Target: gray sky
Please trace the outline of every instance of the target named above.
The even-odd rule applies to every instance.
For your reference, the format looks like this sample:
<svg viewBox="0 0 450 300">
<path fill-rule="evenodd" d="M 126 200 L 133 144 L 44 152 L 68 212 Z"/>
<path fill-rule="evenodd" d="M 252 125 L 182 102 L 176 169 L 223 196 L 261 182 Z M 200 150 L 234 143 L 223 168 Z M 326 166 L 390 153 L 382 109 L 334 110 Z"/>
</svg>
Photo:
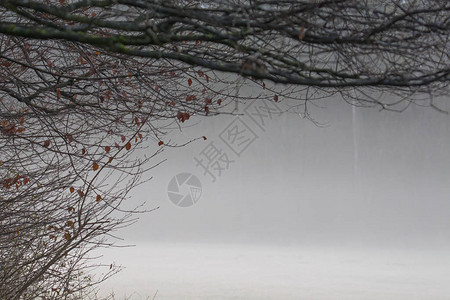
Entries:
<svg viewBox="0 0 450 300">
<path fill-rule="evenodd" d="M 310 112 L 316 120 L 327 125 L 321 128 L 293 113 L 275 114 L 276 108 L 272 107 L 273 117 L 264 117 L 264 125 L 253 112 L 265 110 L 259 103 L 249 103 L 239 108 L 243 114 L 236 122 L 236 117 L 222 116 L 190 121 L 199 123 L 172 136 L 173 140 L 180 141 L 205 135 L 209 139 L 197 141 L 183 148 L 167 149 L 161 157 L 169 160 L 152 172 L 153 180 L 134 191 L 132 202 L 146 201 L 148 208 L 159 206 L 159 210 L 143 216 L 139 222 L 122 233 L 127 242 L 164 241 L 214 241 L 238 243 L 324 244 L 331 243 L 366 245 L 384 244 L 413 247 L 447 245 L 450 239 L 450 154 L 450 117 L 431 109 L 412 106 L 402 113 L 356 108 L 342 102 L 329 100 L 323 108 L 315 108 Z M 176 174 L 190 172 L 200 180 L 202 187 L 201 197 L 193 206 L 182 208 L 175 205 L 169 200 L 167 192 L 169 182 Z M 214 170 L 215 180 L 196 164 L 195 158 L 201 159 L 210 142 L 233 162 L 219 174 Z M 241 138 L 241 146 L 227 146 L 227 134 L 238 128 L 246 128 L 247 135 Z"/>
</svg>

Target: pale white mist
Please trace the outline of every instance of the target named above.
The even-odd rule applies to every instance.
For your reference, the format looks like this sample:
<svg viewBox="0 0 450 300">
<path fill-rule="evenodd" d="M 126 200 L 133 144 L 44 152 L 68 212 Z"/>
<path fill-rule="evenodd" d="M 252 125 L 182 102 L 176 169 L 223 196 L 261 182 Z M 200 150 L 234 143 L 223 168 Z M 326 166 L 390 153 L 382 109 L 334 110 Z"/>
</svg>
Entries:
<svg viewBox="0 0 450 300">
<path fill-rule="evenodd" d="M 199 120 L 197 125 L 173 135 L 173 140 L 206 135 L 208 139 L 198 141 L 182 149 L 167 149 L 164 154 L 168 161 L 154 171 L 154 180 L 136 190 L 131 201 L 146 201 L 148 208 L 161 207 L 154 212 L 143 216 L 138 223 L 118 233 L 136 247 L 106 251 L 104 261 L 121 264 L 128 268 L 104 285 L 103 292 L 115 291 L 116 299 L 124 299 L 125 294 L 133 299 L 246 299 L 450 299 L 450 138 L 450 116 L 428 109 L 413 106 L 401 113 L 356 108 L 331 101 L 324 107 L 311 111 L 317 121 L 327 126 L 321 127 L 290 112 L 267 119 L 263 127 L 247 114 L 240 117 L 257 137 L 239 156 L 219 137 L 235 117 L 227 116 Z M 167 192 L 168 183 L 176 174 L 188 171 L 200 180 L 202 187 L 201 197 L 193 206 L 181 208 L 170 202 Z M 214 180 L 194 161 L 211 141 L 234 161 Z"/>
</svg>

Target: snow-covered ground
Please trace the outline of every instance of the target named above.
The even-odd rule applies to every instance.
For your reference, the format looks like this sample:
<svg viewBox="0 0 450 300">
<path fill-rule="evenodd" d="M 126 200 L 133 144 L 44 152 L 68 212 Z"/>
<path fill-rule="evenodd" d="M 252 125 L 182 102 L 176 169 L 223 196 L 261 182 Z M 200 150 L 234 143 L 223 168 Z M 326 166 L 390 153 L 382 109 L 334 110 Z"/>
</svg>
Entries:
<svg viewBox="0 0 450 300">
<path fill-rule="evenodd" d="M 114 291 L 115 299 L 157 299 L 329 299 L 450 299 L 450 254 L 449 249 L 432 250 L 376 248 L 324 247 L 244 245 L 208 244 L 174 244 L 161 243 L 155 244 L 139 245 L 133 248 L 117 249 L 106 254 L 102 260 L 118 262 L 127 268 L 105 283 L 102 288 L 103 293 Z"/>
</svg>

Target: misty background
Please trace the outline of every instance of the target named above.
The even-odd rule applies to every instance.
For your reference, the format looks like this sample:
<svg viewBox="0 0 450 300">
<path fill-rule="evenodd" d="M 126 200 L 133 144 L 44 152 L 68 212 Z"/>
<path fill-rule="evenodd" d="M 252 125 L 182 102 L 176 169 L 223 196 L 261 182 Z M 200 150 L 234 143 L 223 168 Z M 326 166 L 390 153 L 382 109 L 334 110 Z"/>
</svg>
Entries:
<svg viewBox="0 0 450 300">
<path fill-rule="evenodd" d="M 123 244 L 135 244 L 133 248 L 107 250 L 103 259 L 128 267 L 106 284 L 106 291 L 114 290 L 117 296 L 127 295 L 134 299 L 235 299 L 378 299 L 449 299 L 450 291 L 446 283 L 450 282 L 450 183 L 450 119 L 448 115 L 429 108 L 411 105 L 403 112 L 380 111 L 376 108 L 359 108 L 335 99 L 321 101 L 309 111 L 315 122 L 304 118 L 283 103 L 248 102 L 239 105 L 240 116 L 220 116 L 189 120 L 189 127 L 174 131 L 170 137 L 174 142 L 205 136 L 208 140 L 198 140 L 182 148 L 166 148 L 158 158 L 168 160 L 151 172 L 153 179 L 133 191 L 130 205 L 145 201 L 147 209 L 160 208 L 141 216 L 138 222 L 117 234 L 125 239 Z M 201 181 L 202 193 L 197 203 L 189 207 L 177 207 L 168 197 L 168 183 L 175 175 L 185 172 L 195 175 Z M 211 142 L 233 161 L 214 180 L 194 161 Z M 254 134 L 254 140 L 237 156 L 223 139 L 229 125 L 236 119 Z M 270 109 L 263 120 L 253 113 Z M 441 108 L 449 110 L 448 99 L 442 99 Z"/>
</svg>

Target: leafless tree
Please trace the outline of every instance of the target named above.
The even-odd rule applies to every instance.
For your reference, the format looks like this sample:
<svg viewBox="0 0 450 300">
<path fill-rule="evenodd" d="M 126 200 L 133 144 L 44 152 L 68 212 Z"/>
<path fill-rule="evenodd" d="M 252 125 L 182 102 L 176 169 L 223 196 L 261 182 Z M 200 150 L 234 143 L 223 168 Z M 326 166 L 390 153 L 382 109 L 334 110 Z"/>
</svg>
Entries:
<svg viewBox="0 0 450 300">
<path fill-rule="evenodd" d="M 210 101 L 211 91 L 192 89 L 196 85 L 187 82 L 182 68 L 153 60 L 142 60 L 105 53 L 70 42 L 32 41 L 2 36 L 1 53 L 15 59 L 15 63 L 3 63 L 0 75 L 1 107 L 0 161 L 1 167 L 0 222 L 0 255 L 1 259 L 0 282 L 0 296 L 7 299 L 44 297 L 49 298 L 87 298 L 86 290 L 96 282 L 87 271 L 94 266 L 88 254 L 97 247 L 111 245 L 111 239 L 106 239 L 114 230 L 133 221 L 132 215 L 136 210 L 122 211 L 121 205 L 130 189 L 139 183 L 144 172 L 158 163 L 153 157 L 163 149 L 164 135 L 169 128 L 187 120 L 194 113 L 206 114 L 218 104 Z M 135 150 L 140 149 L 146 139 L 145 155 L 137 155 Z M 114 273 L 116 269 L 106 266 L 107 272 Z"/>
<path fill-rule="evenodd" d="M 46 298 L 85 298 L 96 295 L 90 289 L 104 278 L 90 278 L 89 268 L 96 265 L 89 255 L 94 248 L 110 245 L 109 234 L 133 221 L 134 210 L 122 210 L 121 205 L 130 190 L 140 182 L 145 171 L 159 163 L 154 156 L 171 144 L 164 139 L 164 134 L 193 116 L 233 112 L 227 106 L 231 100 L 240 98 L 235 92 L 236 83 L 243 81 L 261 89 L 255 97 L 265 97 L 277 101 L 293 99 L 307 111 L 307 104 L 315 99 L 339 93 L 353 104 L 401 110 L 414 101 L 442 110 L 432 99 L 448 94 L 450 77 L 450 4 L 447 0 L 321 1 L 254 1 L 250 0 L 200 1 L 95 0 L 65 1 L 0 0 L 0 298 L 13 299 Z M 115 272 L 114 266 L 105 266 L 106 277 Z M 146 156 L 135 150 L 145 147 Z"/>
<path fill-rule="evenodd" d="M 242 1 L 238 0 L 218 1 L 130 1 L 126 0 L 74 1 L 67 2 L 63 0 L 50 4 L 46 1 L 2 1 L 5 13 L 9 16 L 0 22 L 0 32 L 9 35 L 40 39 L 62 39 L 96 47 L 111 52 L 146 58 L 166 59 L 206 69 L 237 73 L 274 82 L 326 88 L 341 89 L 347 87 L 376 87 L 415 92 L 420 88 L 435 93 L 448 85 L 449 73 L 449 2 L 444 0 L 415 0 L 351 1 L 345 0 L 323 1 Z"/>
</svg>

